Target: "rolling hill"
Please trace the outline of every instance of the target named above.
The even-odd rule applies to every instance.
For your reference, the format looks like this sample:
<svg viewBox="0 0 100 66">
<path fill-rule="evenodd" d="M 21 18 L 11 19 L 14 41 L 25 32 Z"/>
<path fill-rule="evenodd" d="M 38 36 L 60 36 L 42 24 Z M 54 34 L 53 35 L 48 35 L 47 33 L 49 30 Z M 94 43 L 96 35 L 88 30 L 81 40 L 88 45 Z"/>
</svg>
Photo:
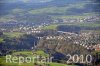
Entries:
<svg viewBox="0 0 100 66">
<path fill-rule="evenodd" d="M 84 0 L 29 0 L 31 1 L 25 0 L 1 0 L 0 3 L 0 22 L 44 22 L 48 20 L 49 19 L 45 17 L 49 16 L 51 19 L 49 20 L 53 20 L 53 17 L 66 16 L 72 15 L 73 16 L 84 16 L 85 13 L 93 14 L 94 15 L 95 13 L 99 13 L 100 11 L 99 7 L 100 3 L 99 2 L 95 2 L 87 0 L 82 1 Z M 42 18 L 43 16 L 45 18 Z M 41 15 L 42 17 L 40 17 Z M 38 20 L 39 19 L 41 20 Z"/>
</svg>

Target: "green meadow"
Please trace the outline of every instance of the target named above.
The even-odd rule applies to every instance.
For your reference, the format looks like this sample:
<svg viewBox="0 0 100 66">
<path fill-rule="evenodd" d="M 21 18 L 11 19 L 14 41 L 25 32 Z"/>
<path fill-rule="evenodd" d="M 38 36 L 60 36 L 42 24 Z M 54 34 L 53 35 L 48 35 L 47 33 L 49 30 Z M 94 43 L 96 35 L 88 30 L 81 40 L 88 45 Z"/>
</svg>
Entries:
<svg viewBox="0 0 100 66">
<path fill-rule="evenodd" d="M 3 42 L 3 38 L 0 38 L 0 43 Z"/>
<path fill-rule="evenodd" d="M 71 26 L 86 27 L 92 28 L 96 27 L 100 27 L 100 24 L 98 23 L 99 24 L 95 23 L 63 23 L 59 24 L 53 24 L 46 26 L 42 27 L 42 29 L 46 30 L 53 29 L 51 30 L 56 30 L 58 26 L 62 25 Z"/>
<path fill-rule="evenodd" d="M 17 32 L 4 32 L 4 36 L 5 35 L 12 38 L 17 37 L 17 38 L 21 36 L 22 34 L 23 36 L 23 33 Z"/>
<path fill-rule="evenodd" d="M 6 57 L 4 56 L 2 57 L 0 57 L 0 65 L 3 66 L 35 66 L 34 63 L 25 63 L 27 62 L 22 63 L 18 64 L 20 63 L 6 63 Z M 16 52 L 12 53 L 12 56 L 19 55 L 33 57 L 34 56 L 31 51 L 23 51 L 19 52 Z M 66 66 L 66 64 L 56 63 L 47 63 L 45 64 L 49 64 L 51 66 Z M 38 51 L 34 52 L 38 55 L 47 56 L 49 55 L 42 51 Z M 40 63 L 39 65 L 45 66 L 47 66 L 43 64 L 45 63 Z"/>
</svg>

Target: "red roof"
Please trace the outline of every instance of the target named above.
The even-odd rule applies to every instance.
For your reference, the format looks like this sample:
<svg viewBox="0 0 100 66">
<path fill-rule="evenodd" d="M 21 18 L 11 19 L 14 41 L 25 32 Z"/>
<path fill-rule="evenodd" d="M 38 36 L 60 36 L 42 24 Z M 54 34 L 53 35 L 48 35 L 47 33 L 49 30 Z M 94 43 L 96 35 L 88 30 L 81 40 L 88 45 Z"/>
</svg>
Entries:
<svg viewBox="0 0 100 66">
<path fill-rule="evenodd" d="M 100 51 L 100 48 L 95 48 L 96 51 Z"/>
</svg>

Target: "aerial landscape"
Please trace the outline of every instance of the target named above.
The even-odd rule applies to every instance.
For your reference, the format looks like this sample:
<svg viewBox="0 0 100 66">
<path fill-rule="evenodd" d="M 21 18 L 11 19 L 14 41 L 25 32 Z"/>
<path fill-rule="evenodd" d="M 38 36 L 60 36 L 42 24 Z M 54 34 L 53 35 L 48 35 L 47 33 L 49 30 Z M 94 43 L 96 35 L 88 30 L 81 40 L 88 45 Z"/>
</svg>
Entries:
<svg viewBox="0 0 100 66">
<path fill-rule="evenodd" d="M 100 1 L 98 0 L 0 0 L 0 66 L 100 66 Z"/>
</svg>

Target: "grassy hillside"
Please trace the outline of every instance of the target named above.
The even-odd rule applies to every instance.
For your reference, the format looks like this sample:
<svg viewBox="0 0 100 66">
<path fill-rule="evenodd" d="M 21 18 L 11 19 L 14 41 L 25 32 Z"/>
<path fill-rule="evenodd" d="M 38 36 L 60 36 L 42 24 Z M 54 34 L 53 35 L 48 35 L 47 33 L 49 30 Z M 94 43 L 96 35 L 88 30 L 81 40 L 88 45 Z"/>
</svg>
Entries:
<svg viewBox="0 0 100 66">
<path fill-rule="evenodd" d="M 6 58 L 4 57 L 0 57 L 0 64 L 2 64 L 4 66 L 36 66 L 32 63 L 21 63 L 20 65 L 17 63 L 6 63 Z M 31 57 L 32 56 L 33 58 L 33 55 L 31 51 L 24 51 L 20 52 L 15 52 L 11 55 L 13 56 L 14 55 L 19 55 L 19 54 L 24 56 L 28 56 Z M 47 63 L 51 65 L 49 66 L 66 66 L 66 64 L 54 63 Z M 38 52 L 34 52 L 37 53 L 39 55 L 40 54 L 41 55 L 45 55 L 47 54 L 42 51 L 36 51 Z M 45 64 L 41 64 L 39 65 L 43 65 Z"/>
<path fill-rule="evenodd" d="M 3 38 L 0 38 L 0 43 L 3 42 Z"/>
<path fill-rule="evenodd" d="M 25 33 L 15 32 L 4 32 L 4 36 L 5 35 L 12 38 L 17 37 L 19 37 Z"/>
<path fill-rule="evenodd" d="M 83 1 L 79 3 L 80 2 L 74 1 L 70 1 L 72 2 L 76 2 L 78 3 L 68 4 L 67 5 L 67 1 L 65 2 L 64 0 L 60 1 L 57 0 L 57 4 L 56 1 L 56 0 L 52 3 L 38 4 L 39 5 L 29 4 L 16 4 L 16 7 L 14 4 L 6 5 L 5 5 L 6 7 L 2 9 L 2 11 L 0 14 L 2 14 L 2 12 L 5 12 L 6 9 L 7 13 L 8 14 L 4 13 L 4 14 L 5 15 L 0 15 L 0 22 L 37 22 L 41 21 L 39 22 L 43 21 L 44 23 L 44 19 L 40 19 L 43 18 L 43 17 L 46 19 L 48 19 L 44 17 L 46 15 L 47 16 L 49 15 L 50 17 L 59 18 L 77 18 L 75 17 L 79 18 L 83 18 L 87 16 L 87 15 L 90 16 L 95 14 L 95 11 L 91 10 L 95 7 L 93 6 L 98 6 L 100 3 L 91 3 L 90 1 L 88 2 Z M 42 15 L 42 17 L 40 17 L 41 13 Z M 97 7 L 96 10 L 99 10 Z M 96 11 L 97 13 L 100 11 Z M 73 16 L 68 16 L 71 15 Z M 70 2 L 69 0 L 68 2 Z M 38 16 L 36 16 L 37 14 Z M 9 8 L 10 7 L 12 8 Z"/>
<path fill-rule="evenodd" d="M 56 30 L 56 29 L 58 25 L 50 25 L 42 27 L 42 29 L 46 30 L 51 29 L 52 30 Z"/>
<path fill-rule="evenodd" d="M 67 13 L 69 9 L 74 8 L 79 8 L 80 9 L 85 8 L 86 3 L 83 3 L 79 4 L 71 4 L 67 6 L 59 7 L 54 6 L 56 7 L 50 7 L 38 9 L 32 10 L 29 11 L 30 14 L 36 14 L 47 13 L 51 14 L 50 13 L 62 14 L 66 14 Z"/>
<path fill-rule="evenodd" d="M 96 27 L 100 27 L 100 24 L 92 23 L 66 23 L 64 24 L 54 24 L 46 26 L 45 25 L 42 29 L 46 30 L 47 29 L 51 29 L 56 30 L 58 26 L 63 25 L 67 25 L 65 26 L 69 25 L 67 26 L 73 26 L 86 27 L 90 27 L 91 28 Z"/>
</svg>

